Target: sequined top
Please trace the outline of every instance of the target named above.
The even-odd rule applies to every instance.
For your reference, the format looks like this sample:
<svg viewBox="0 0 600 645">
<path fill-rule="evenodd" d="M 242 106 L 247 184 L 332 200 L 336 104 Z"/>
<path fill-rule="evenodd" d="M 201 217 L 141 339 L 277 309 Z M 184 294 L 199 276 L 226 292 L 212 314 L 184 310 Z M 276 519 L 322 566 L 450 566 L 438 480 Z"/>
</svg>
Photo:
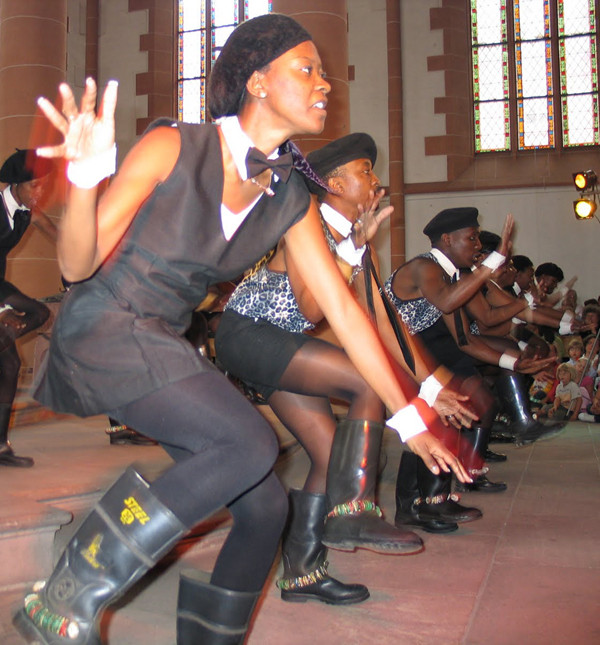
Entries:
<svg viewBox="0 0 600 645">
<path fill-rule="evenodd" d="M 392 288 L 392 283 L 396 273 L 395 271 L 385 283 L 384 288 L 390 300 L 400 315 L 403 321 L 406 325 L 411 335 L 415 335 L 432 326 L 443 316 L 442 312 L 424 297 L 407 300 L 402 300 L 395 294 Z M 414 259 L 425 258 L 430 259 L 439 264 L 433 254 L 429 253 L 419 255 Z"/>
<path fill-rule="evenodd" d="M 241 282 L 231 296 L 225 308 L 256 320 L 265 320 L 287 331 L 301 333 L 316 327 L 301 312 L 292 289 L 287 272 L 276 272 L 269 269 L 266 262 Z M 324 221 L 321 220 L 329 248 L 334 252 L 336 243 Z"/>
</svg>

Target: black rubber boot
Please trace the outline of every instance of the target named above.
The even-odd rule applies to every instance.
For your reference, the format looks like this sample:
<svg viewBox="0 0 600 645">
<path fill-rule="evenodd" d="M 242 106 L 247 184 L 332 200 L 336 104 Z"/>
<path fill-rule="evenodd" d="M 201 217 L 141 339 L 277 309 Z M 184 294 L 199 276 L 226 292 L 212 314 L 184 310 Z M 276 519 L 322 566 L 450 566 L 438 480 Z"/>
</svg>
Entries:
<svg viewBox="0 0 600 645">
<path fill-rule="evenodd" d="M 520 446 L 529 444 L 543 438 L 549 438 L 559 433 L 566 423 L 562 422 L 551 425 L 547 425 L 537 421 L 531 416 L 527 391 L 524 376 L 516 373 L 504 373 L 497 377 L 495 384 L 502 408 L 506 411 L 511 421 L 506 431 L 513 437 L 515 445 Z"/>
<path fill-rule="evenodd" d="M 260 591 L 252 592 L 233 591 L 213 585 L 201 579 L 197 572 L 185 572 L 180 575 L 177 615 L 177 645 L 240 645 L 244 642 L 254 608 L 260 595 Z"/>
<path fill-rule="evenodd" d="M 12 405 L 8 404 L 0 404 L 0 466 L 26 468 L 34 466 L 34 460 L 29 457 L 16 456 L 8 440 L 8 432 Z"/>
<path fill-rule="evenodd" d="M 431 533 L 447 533 L 458 529 L 458 524 L 477 520 L 483 515 L 478 508 L 461 506 L 460 496 L 451 492 L 452 478 L 450 473 L 433 474 L 420 457 L 406 450 L 402 455 L 398 475 L 396 489 L 396 512 L 395 521 L 397 525 L 412 525 Z"/>
<path fill-rule="evenodd" d="M 130 467 L 108 491 L 84 521 L 67 546 L 47 583 L 36 583 L 32 592 L 24 598 L 24 607 L 14 616 L 14 625 L 27 641 L 49 645 L 94 645 L 101 642 L 97 631 L 97 622 L 104 607 L 121 595 L 162 557 L 168 552 L 187 528 L 151 493 L 148 484 Z"/>
<path fill-rule="evenodd" d="M 423 542 L 415 532 L 400 529 L 386 522 L 375 502 L 376 482 L 384 425 L 370 421 L 346 419 L 339 423 L 334 437 L 327 475 L 327 495 L 330 507 L 325 528 L 323 543 L 328 547 L 346 551 L 354 551 L 357 547 L 385 554 L 413 554 L 423 550 Z"/>
<path fill-rule="evenodd" d="M 298 490 L 290 490 L 290 519 L 282 542 L 282 556 L 284 567 L 284 574 L 277 584 L 281 591 L 282 600 L 294 602 L 304 602 L 310 599 L 337 605 L 360 603 L 369 597 L 369 590 L 362 584 L 345 584 L 329 576 L 327 569 L 328 564 L 326 560 L 327 550 L 322 543 L 326 505 L 326 495 L 305 492 Z"/>
<path fill-rule="evenodd" d="M 462 492 L 485 492 L 492 493 L 505 491 L 507 487 L 506 483 L 502 482 L 493 482 L 488 479 L 486 475 L 488 469 L 483 466 L 490 433 L 490 429 L 479 426 L 472 426 L 474 427 L 462 431 L 459 452 L 458 456 L 472 478 L 474 482 L 464 484 L 458 481 L 456 485 L 456 490 Z"/>
</svg>

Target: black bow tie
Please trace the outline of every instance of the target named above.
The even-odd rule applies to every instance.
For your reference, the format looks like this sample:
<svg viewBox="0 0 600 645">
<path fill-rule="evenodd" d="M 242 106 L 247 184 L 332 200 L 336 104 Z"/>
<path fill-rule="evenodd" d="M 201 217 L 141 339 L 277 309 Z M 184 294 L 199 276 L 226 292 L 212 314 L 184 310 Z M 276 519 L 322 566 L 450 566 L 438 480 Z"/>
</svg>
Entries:
<svg viewBox="0 0 600 645">
<path fill-rule="evenodd" d="M 22 217 L 28 217 L 32 216 L 30 210 L 26 209 L 16 209 L 13 215 L 13 219 L 16 219 Z"/>
<path fill-rule="evenodd" d="M 288 152 L 281 155 L 275 159 L 269 159 L 257 148 L 251 147 L 248 151 L 246 158 L 246 166 L 249 178 L 255 177 L 267 169 L 271 169 L 282 181 L 287 182 L 291 173 L 293 162 L 292 154 Z"/>
</svg>

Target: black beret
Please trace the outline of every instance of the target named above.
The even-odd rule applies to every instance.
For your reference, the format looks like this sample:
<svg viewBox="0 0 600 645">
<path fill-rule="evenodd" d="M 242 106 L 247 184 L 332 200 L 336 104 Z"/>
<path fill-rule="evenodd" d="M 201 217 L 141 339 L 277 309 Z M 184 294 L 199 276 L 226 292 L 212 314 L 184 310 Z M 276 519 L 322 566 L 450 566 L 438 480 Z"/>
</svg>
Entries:
<svg viewBox="0 0 600 645">
<path fill-rule="evenodd" d="M 493 232 L 483 230 L 479 234 L 479 240 L 481 244 L 481 253 L 490 253 L 497 250 L 501 242 L 501 237 Z"/>
<path fill-rule="evenodd" d="M 301 43 L 312 39 L 309 33 L 291 17 L 276 13 L 269 13 L 241 23 L 229 36 L 212 69 L 208 85 L 208 107 L 213 119 L 238 113 L 244 93 L 246 83 L 254 71 L 261 69 L 283 54 Z"/>
<path fill-rule="evenodd" d="M 534 275 L 538 277 L 545 275 L 556 278 L 559 283 L 564 279 L 564 274 L 562 270 L 559 266 L 554 263 L 550 262 L 546 262 L 539 265 L 535 270 Z"/>
<path fill-rule="evenodd" d="M 521 255 L 513 255 L 511 259 L 516 270 L 519 272 L 523 271 L 530 267 L 533 267 L 533 262 L 527 256 Z"/>
<path fill-rule="evenodd" d="M 37 155 L 34 149 L 17 149 L 17 151 L 7 158 L 0 170 L 0 182 L 11 184 L 25 183 L 34 179 L 46 176 L 53 170 L 54 166 L 52 160 L 36 156 Z"/>
<path fill-rule="evenodd" d="M 369 159 L 374 166 L 377 158 L 377 150 L 376 145 L 372 137 L 365 133 L 353 133 L 340 138 L 329 143 L 317 150 L 310 152 L 306 158 L 313 170 L 322 178 L 326 176 L 331 171 L 345 164 L 358 159 Z"/>
<path fill-rule="evenodd" d="M 474 227 L 478 227 L 478 210 L 473 207 L 457 207 L 443 210 L 436 215 L 423 229 L 423 233 L 431 239 L 438 239 L 440 235 L 465 228 Z"/>
</svg>

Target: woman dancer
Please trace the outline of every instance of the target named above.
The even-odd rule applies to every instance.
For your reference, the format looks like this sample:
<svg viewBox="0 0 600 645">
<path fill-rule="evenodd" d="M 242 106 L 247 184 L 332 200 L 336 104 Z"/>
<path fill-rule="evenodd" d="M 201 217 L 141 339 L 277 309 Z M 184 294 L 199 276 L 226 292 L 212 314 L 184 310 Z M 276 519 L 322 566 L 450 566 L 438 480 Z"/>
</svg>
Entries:
<svg viewBox="0 0 600 645">
<path fill-rule="evenodd" d="M 39 103 L 47 117 L 64 136 L 64 144 L 40 150 L 40 154 L 68 159 L 71 188 L 57 248 L 64 278 L 74 282 L 55 324 L 47 366 L 36 395 L 46 405 L 81 415 L 105 413 L 161 442 L 176 463 L 150 485 L 130 469 L 114 484 L 73 537 L 45 586 L 38 585 L 15 620 L 27 638 L 47 643 L 62 643 L 67 633 L 75 644 L 96 642 L 96 622 L 103 608 L 144 574 L 192 526 L 226 505 L 234 521 L 208 584 L 182 575 L 178 605 L 178 644 L 241 642 L 274 556 L 287 511 L 286 496 L 271 469 L 278 451 L 274 433 L 258 413 L 182 336 L 210 284 L 230 279 L 252 265 L 285 234 L 293 256 L 306 258 L 305 280 L 348 346 L 359 338 L 368 351 L 351 353 L 390 409 L 412 417 L 411 430 L 425 430 L 416 408 L 406 402 L 373 331 L 348 292 L 329 253 L 300 174 L 290 170 L 290 156 L 279 148 L 294 134 L 322 132 L 330 86 L 324 78 L 318 53 L 307 31 L 284 15 L 268 14 L 242 24 L 232 33 L 216 64 L 210 80 L 209 105 L 213 118 L 230 116 L 217 126 L 157 123 L 132 150 L 96 207 L 97 186 L 114 162 L 114 111 L 118 87 L 110 82 L 96 116 L 96 85 L 89 79 L 78 110 L 69 86 L 61 85 L 62 115 L 44 98 Z M 425 431 L 410 441 L 434 470 L 452 468 L 462 478 L 469 479 L 459 462 Z M 249 157 L 250 175 L 244 162 Z"/>
<path fill-rule="evenodd" d="M 303 489 L 290 492 L 291 521 L 283 542 L 284 577 L 279 581 L 283 601 L 313 599 L 339 604 L 363 600 L 326 575 L 322 565 L 326 557 L 325 545 L 344 550 L 360 548 L 387 554 L 420 552 L 422 540 L 413 532 L 396 528 L 383 520 L 374 499 L 383 431 L 384 409 L 374 390 L 364 381 L 342 348 L 303 332 L 314 328 L 324 315 L 302 281 L 282 239 L 272 258 L 244 280 L 233 293 L 226 307 L 217 331 L 215 348 L 219 362 L 232 374 L 242 379 L 262 395 L 275 413 L 306 450 L 310 460 L 310 468 Z M 364 276 L 340 257 L 345 246 L 352 245 L 348 259 L 360 267 L 361 259 L 352 242 L 356 238 L 358 247 L 375 234 L 379 224 L 391 213 L 391 207 L 376 211 L 382 195 L 373 167 L 377 155 L 375 143 L 367 133 L 354 133 L 341 138 L 308 155 L 311 166 L 328 186 L 321 212 L 325 234 L 333 254 L 361 284 Z M 330 398 L 346 401 L 349 405 L 346 417 L 338 423 L 331 406 Z M 455 399 L 449 413 L 468 413 Z M 315 580 L 308 577 L 318 570 L 323 577 Z"/>
</svg>

